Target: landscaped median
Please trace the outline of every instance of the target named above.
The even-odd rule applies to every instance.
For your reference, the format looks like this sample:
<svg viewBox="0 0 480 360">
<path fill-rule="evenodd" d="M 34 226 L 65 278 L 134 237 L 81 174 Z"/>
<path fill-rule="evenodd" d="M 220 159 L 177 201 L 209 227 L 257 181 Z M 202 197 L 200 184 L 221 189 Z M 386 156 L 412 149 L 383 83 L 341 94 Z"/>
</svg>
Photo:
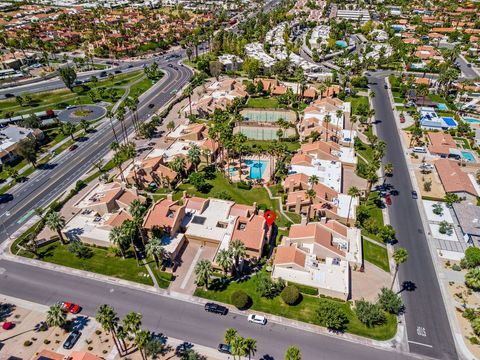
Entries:
<svg viewBox="0 0 480 360">
<path fill-rule="evenodd" d="M 279 295 L 270 299 L 262 296 L 256 291 L 255 276 L 243 282 L 230 282 L 226 288 L 221 290 L 206 290 L 200 287 L 196 289 L 195 294 L 196 296 L 223 303 L 232 304 L 232 295 L 235 291 L 242 290 L 251 298 L 251 305 L 250 309 L 312 324 L 322 326 L 326 326 L 320 319 L 318 313 L 320 307 L 329 305 L 342 310 L 346 314 L 347 322 L 343 331 L 353 334 L 377 340 L 389 340 L 395 336 L 397 329 L 397 317 L 391 314 L 385 313 L 386 320 L 384 324 L 370 327 L 368 327 L 359 321 L 353 310 L 351 302 L 332 298 L 320 297 L 302 294 L 300 303 L 297 301 L 296 305 L 287 305 Z M 306 289 L 300 289 L 302 292 Z"/>
</svg>

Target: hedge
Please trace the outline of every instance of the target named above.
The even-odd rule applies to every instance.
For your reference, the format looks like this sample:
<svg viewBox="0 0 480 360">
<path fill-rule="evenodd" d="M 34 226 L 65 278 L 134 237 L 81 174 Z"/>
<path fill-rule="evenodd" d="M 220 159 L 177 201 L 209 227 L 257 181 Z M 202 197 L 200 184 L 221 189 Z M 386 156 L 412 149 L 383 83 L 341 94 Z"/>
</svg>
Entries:
<svg viewBox="0 0 480 360">
<path fill-rule="evenodd" d="M 306 285 L 304 285 L 292 282 L 289 282 L 289 285 L 293 285 L 297 288 L 299 292 L 308 295 L 317 296 L 318 294 L 318 289 L 314 287 Z"/>
<path fill-rule="evenodd" d="M 231 301 L 234 306 L 241 310 L 244 309 L 248 308 L 251 302 L 251 299 L 247 293 L 242 290 L 238 290 L 234 292 L 233 292 L 231 296 Z"/>
</svg>

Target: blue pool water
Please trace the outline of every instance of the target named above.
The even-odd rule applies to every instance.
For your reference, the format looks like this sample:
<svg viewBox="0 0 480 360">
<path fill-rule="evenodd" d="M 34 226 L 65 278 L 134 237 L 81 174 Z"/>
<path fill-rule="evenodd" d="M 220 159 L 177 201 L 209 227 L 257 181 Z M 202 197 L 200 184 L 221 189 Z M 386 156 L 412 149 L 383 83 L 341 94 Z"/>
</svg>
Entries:
<svg viewBox="0 0 480 360">
<path fill-rule="evenodd" d="M 338 47 L 342 48 L 346 48 L 348 45 L 346 41 L 342 40 L 339 40 L 335 42 Z"/>
<path fill-rule="evenodd" d="M 268 165 L 268 161 L 264 160 L 244 160 L 245 164 L 250 168 L 250 178 L 253 179 L 261 179 L 263 176 L 263 174 Z"/>
<path fill-rule="evenodd" d="M 480 119 L 468 117 L 464 117 L 463 119 L 465 122 L 474 123 L 480 123 Z"/>
<path fill-rule="evenodd" d="M 470 162 L 475 162 L 475 157 L 469 152 L 463 151 L 461 152 L 464 159 Z"/>
<path fill-rule="evenodd" d="M 442 111 L 447 111 L 448 109 L 447 105 L 443 103 L 439 103 L 438 105 L 437 103 L 437 108 Z"/>
<path fill-rule="evenodd" d="M 229 174 L 231 177 L 235 175 L 237 172 L 237 170 L 233 167 L 229 167 Z"/>
<path fill-rule="evenodd" d="M 445 122 L 448 126 L 454 127 L 458 125 L 457 124 L 455 120 L 453 118 L 449 117 L 442 117 Z"/>
</svg>

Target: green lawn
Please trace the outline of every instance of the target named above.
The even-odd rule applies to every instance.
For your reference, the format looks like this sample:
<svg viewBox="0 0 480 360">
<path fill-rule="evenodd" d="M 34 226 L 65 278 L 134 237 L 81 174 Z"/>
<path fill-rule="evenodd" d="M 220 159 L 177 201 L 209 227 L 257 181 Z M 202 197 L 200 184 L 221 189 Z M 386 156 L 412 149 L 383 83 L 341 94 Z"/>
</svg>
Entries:
<svg viewBox="0 0 480 360">
<path fill-rule="evenodd" d="M 250 97 L 246 103 L 246 107 L 257 108 L 278 108 L 279 104 L 277 99 L 273 97 L 269 98 L 257 97 L 256 98 Z"/>
<path fill-rule="evenodd" d="M 228 180 L 220 173 L 217 172 L 214 180 L 206 180 L 212 187 L 208 193 L 202 193 L 198 191 L 190 184 L 181 184 L 178 188 L 174 198 L 179 199 L 182 195 L 183 191 L 187 191 L 188 194 L 205 198 L 212 197 L 218 197 L 219 192 L 224 192 L 230 196 L 231 200 L 241 204 L 251 205 L 256 201 L 257 206 L 264 205 L 268 208 L 274 210 L 277 215 L 275 222 L 279 227 L 287 226 L 290 222 L 280 214 L 278 201 L 270 199 L 266 190 L 262 187 L 253 188 L 249 190 L 238 189 L 235 183 L 230 184 Z M 300 221 L 300 218 L 295 215 L 295 220 Z"/>
<path fill-rule="evenodd" d="M 268 149 L 271 144 L 271 141 L 253 140 L 247 140 L 245 144 L 251 148 L 253 153 L 254 152 L 264 152 Z M 300 149 L 301 144 L 297 141 L 283 141 L 283 142 L 286 146 L 288 151 L 292 153 L 293 153 Z"/>
<path fill-rule="evenodd" d="M 138 266 L 133 255 L 125 259 L 115 256 L 106 249 L 89 247 L 92 251 L 92 257 L 85 259 L 80 259 L 68 251 L 68 246 L 63 246 L 58 242 L 44 246 L 39 250 L 40 260 L 73 268 L 92 272 L 100 274 L 114 277 L 147 285 L 153 286 L 153 282 L 144 266 Z M 21 255 L 31 256 L 29 253 L 25 254 L 21 253 Z"/>
<path fill-rule="evenodd" d="M 389 266 L 387 249 L 379 245 L 377 245 L 369 241 L 362 239 L 363 243 L 363 255 L 365 260 L 377 266 L 386 272 L 390 272 L 390 268 Z"/>
<path fill-rule="evenodd" d="M 349 320 L 345 330 L 350 333 L 378 340 L 387 340 L 393 337 L 396 332 L 396 317 L 392 315 L 387 314 L 387 321 L 384 325 L 371 328 L 365 327 L 356 317 L 350 306 L 349 302 L 331 300 L 307 295 L 303 295 L 303 299 L 298 305 L 292 306 L 287 305 L 278 297 L 271 299 L 261 297 L 255 290 L 254 277 L 244 282 L 240 283 L 232 282 L 224 291 L 216 291 L 210 290 L 206 291 L 202 288 L 197 288 L 194 295 L 204 298 L 216 301 L 231 304 L 231 294 L 237 290 L 244 290 L 251 298 L 253 303 L 251 309 L 313 324 L 321 325 L 317 319 L 316 311 L 319 305 L 323 301 L 330 301 L 334 302 L 336 306 L 341 307 L 345 310 Z"/>
<path fill-rule="evenodd" d="M 352 110 L 352 114 L 355 115 L 359 114 L 358 113 L 358 108 L 360 104 L 364 104 L 368 107 L 366 108 L 369 109 L 369 102 L 368 97 L 364 96 L 349 96 L 344 100 L 351 103 Z"/>
<path fill-rule="evenodd" d="M 375 202 L 375 199 L 377 199 L 379 195 L 377 192 L 371 192 L 369 198 L 369 199 L 366 203 L 366 205 L 369 211 L 370 217 L 376 220 L 378 226 L 380 227 L 384 225 L 382 209 L 377 206 Z M 378 242 L 383 244 L 383 242 L 377 235 L 369 233 L 364 229 L 362 229 L 362 235 L 364 235 Z"/>
</svg>

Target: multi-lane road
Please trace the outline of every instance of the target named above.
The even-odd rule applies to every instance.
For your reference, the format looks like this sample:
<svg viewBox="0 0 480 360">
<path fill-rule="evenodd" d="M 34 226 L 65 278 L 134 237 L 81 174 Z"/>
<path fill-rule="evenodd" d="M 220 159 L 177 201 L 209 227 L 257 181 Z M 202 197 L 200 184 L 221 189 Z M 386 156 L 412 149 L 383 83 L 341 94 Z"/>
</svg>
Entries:
<svg viewBox="0 0 480 360">
<path fill-rule="evenodd" d="M 397 130 L 391 102 L 387 91 L 384 87 L 384 79 L 386 75 L 381 75 L 373 73 L 369 78 L 371 90 L 375 92 L 373 103 L 375 111 L 376 125 L 378 136 L 387 143 L 385 161 L 393 164 L 394 176 L 387 182 L 398 192 L 397 196 L 392 196 L 393 202 L 389 209 L 390 222 L 396 231 L 396 236 L 399 242 L 398 246 L 404 247 L 408 250 L 409 256 L 407 263 L 400 266 L 399 279 L 401 284 L 405 283 L 408 287 L 401 293 L 407 310 L 405 314 L 407 329 L 407 333 L 410 351 L 419 354 L 440 359 L 458 359 L 453 338 L 426 238 L 416 200 L 412 198 L 411 193 L 413 189 L 401 142 Z"/>
<path fill-rule="evenodd" d="M 204 312 L 202 305 L 135 289 L 103 283 L 98 281 L 43 269 L 4 260 L 0 260 L 0 293 L 47 305 L 66 299 L 82 305 L 82 314 L 93 316 L 100 304 L 106 303 L 112 305 L 122 317 L 131 310 L 144 314 L 142 325 L 153 331 L 160 332 L 171 337 L 214 348 L 223 341 L 223 334 L 228 327 L 236 328 L 241 335 L 257 339 L 257 352 L 254 359 L 283 359 L 283 354 L 288 346 L 295 345 L 301 348 L 303 360 L 343 360 L 347 359 L 364 360 L 403 360 L 414 359 L 410 355 L 371 347 L 344 340 L 337 336 L 322 335 L 271 322 L 264 326 L 249 324 L 244 314 L 232 313 L 224 317 Z"/>
<path fill-rule="evenodd" d="M 14 197 L 12 201 L 0 205 L 0 221 L 2 232 L 0 239 L 2 241 L 21 227 L 35 208 L 43 207 L 60 195 L 96 162 L 108 153 L 110 144 L 114 141 L 114 135 L 109 125 L 106 123 L 98 128 L 97 132 L 92 133 L 87 136 L 88 140 L 78 143 L 78 148 L 71 152 L 65 152 L 51 160 L 48 166 L 38 170 L 32 174 L 27 182 L 19 183 L 9 191 Z M 162 63 L 161 67 L 165 73 L 162 79 L 139 98 L 140 102 L 138 109 L 139 119 L 143 121 L 154 111 L 168 102 L 189 80 L 192 74 L 191 70 L 181 65 L 170 67 Z M 121 132 L 120 123 L 115 124 L 117 135 Z M 131 125 L 129 115 L 126 121 L 127 126 Z M 154 104 L 154 108 L 150 108 L 149 104 Z"/>
</svg>

